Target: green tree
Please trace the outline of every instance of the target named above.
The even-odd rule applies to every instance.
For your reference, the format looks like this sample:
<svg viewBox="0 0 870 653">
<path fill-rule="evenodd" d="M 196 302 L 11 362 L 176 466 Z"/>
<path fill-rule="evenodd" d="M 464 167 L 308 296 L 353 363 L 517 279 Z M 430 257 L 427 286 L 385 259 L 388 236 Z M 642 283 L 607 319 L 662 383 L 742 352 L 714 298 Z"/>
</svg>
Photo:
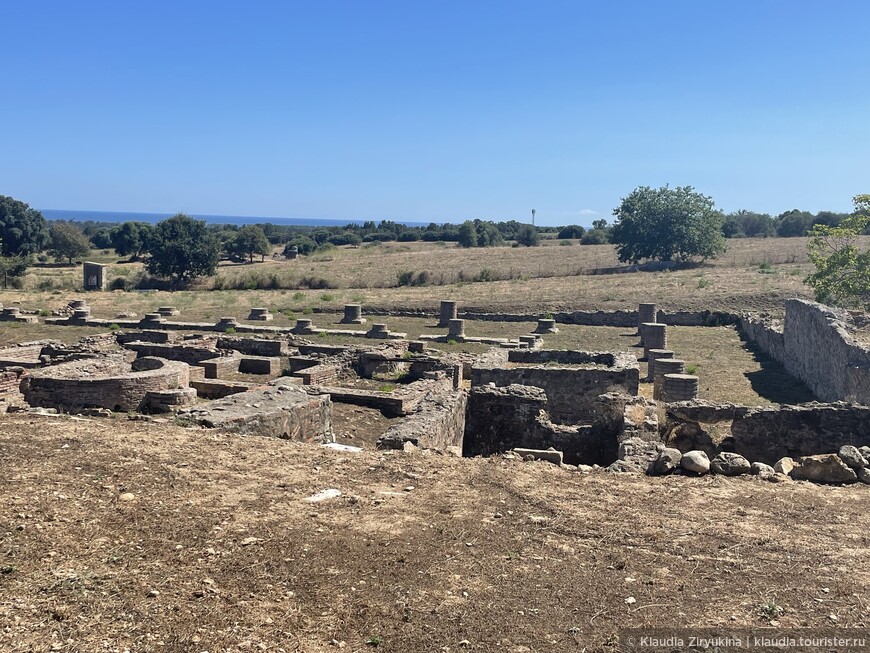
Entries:
<svg viewBox="0 0 870 653">
<path fill-rule="evenodd" d="M 660 188 L 640 187 L 631 192 L 613 212 L 616 217 L 616 222 L 610 234 L 610 242 L 616 244 L 619 260 L 625 262 L 637 262 L 643 259 L 667 261 L 713 258 L 725 250 L 725 242 L 722 234 L 723 214 L 716 209 L 712 198 L 696 192 L 689 186 L 672 188 L 665 186 Z"/>
<path fill-rule="evenodd" d="M 583 226 L 576 225 L 569 225 L 562 228 L 558 233 L 557 239 L 580 239 L 586 232 Z"/>
<path fill-rule="evenodd" d="M 40 252 L 49 242 L 49 232 L 47 223 L 42 214 L 25 203 L 10 197 L 0 195 L 0 255 L 7 257 L 24 256 Z"/>
<path fill-rule="evenodd" d="M 469 248 L 477 246 L 477 234 L 473 221 L 465 221 L 460 226 L 458 244 L 462 247 Z"/>
<path fill-rule="evenodd" d="M 537 246 L 540 240 L 540 235 L 533 225 L 529 224 L 522 224 L 516 232 L 514 239 L 519 245 L 528 247 Z"/>
<path fill-rule="evenodd" d="M 220 247 L 216 236 L 207 229 L 205 222 L 196 220 L 182 213 L 157 223 L 151 241 L 149 251 L 150 256 L 146 265 L 148 272 L 154 275 L 169 278 L 175 288 L 197 277 L 214 275 L 218 263 Z"/>
<path fill-rule="evenodd" d="M 260 255 L 263 257 L 270 252 L 271 248 L 270 244 L 262 228 L 257 225 L 248 225 L 239 229 L 232 241 L 232 248 L 235 253 L 247 256 L 252 264 L 254 255 Z"/>
<path fill-rule="evenodd" d="M 3 288 L 9 288 L 9 277 L 16 278 L 21 277 L 25 273 L 27 268 L 32 264 L 32 255 L 20 255 L 18 256 L 0 256 L 0 274 L 3 278 Z"/>
<path fill-rule="evenodd" d="M 110 236 L 112 246 L 120 256 L 131 256 L 134 260 L 137 259 L 148 250 L 149 242 L 154 230 L 151 224 L 142 222 L 128 221 L 117 227 L 111 231 Z"/>
<path fill-rule="evenodd" d="M 805 211 L 794 209 L 778 215 L 775 219 L 777 235 L 781 237 L 797 237 L 806 235 L 812 224 L 813 220 L 813 215 Z"/>
<path fill-rule="evenodd" d="M 90 241 L 77 227 L 67 222 L 56 221 L 51 224 L 50 235 L 51 242 L 49 252 L 56 260 L 67 260 L 71 266 L 74 259 L 85 257 L 90 253 Z"/>
<path fill-rule="evenodd" d="M 855 212 L 835 226 L 820 224 L 815 224 L 809 232 L 808 253 L 810 261 L 815 265 L 816 271 L 805 279 L 806 283 L 813 287 L 817 301 L 838 306 L 856 307 L 861 306 L 870 306 L 870 251 L 861 251 L 858 246 L 858 238 L 870 222 L 870 193 L 853 197 Z"/>
</svg>

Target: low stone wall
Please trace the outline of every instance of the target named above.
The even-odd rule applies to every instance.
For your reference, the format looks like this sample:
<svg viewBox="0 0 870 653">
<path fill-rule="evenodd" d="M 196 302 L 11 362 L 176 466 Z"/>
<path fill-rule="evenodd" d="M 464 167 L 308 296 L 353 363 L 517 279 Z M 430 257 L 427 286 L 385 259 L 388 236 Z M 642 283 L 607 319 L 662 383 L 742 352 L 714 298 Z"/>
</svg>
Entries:
<svg viewBox="0 0 870 653">
<path fill-rule="evenodd" d="M 72 412 L 82 408 L 105 408 L 117 411 L 138 411 L 145 407 L 146 394 L 150 391 L 156 391 L 185 388 L 189 386 L 188 366 L 183 363 L 148 357 L 137 359 L 131 366 L 122 355 L 103 358 L 71 362 L 35 371 L 21 384 L 26 402 L 32 406 L 49 407 Z"/>
<path fill-rule="evenodd" d="M 158 357 L 166 360 L 179 361 L 191 365 L 198 365 L 204 361 L 215 357 L 220 354 L 213 347 L 193 346 L 178 344 L 164 344 L 139 341 L 125 343 L 124 347 L 135 352 L 140 357 Z"/>
<path fill-rule="evenodd" d="M 236 351 L 246 355 L 261 357 L 280 357 L 289 353 L 286 341 L 280 340 L 249 338 L 242 338 L 220 337 L 217 342 L 218 349 L 228 349 Z"/>
<path fill-rule="evenodd" d="M 22 367 L 8 367 L 0 371 L 0 405 L 17 405 L 23 403 L 24 399 L 20 389 L 22 380 L 27 374 L 26 370 Z"/>
<path fill-rule="evenodd" d="M 336 380 L 343 369 L 339 366 L 335 365 L 318 364 L 293 373 L 291 375 L 302 379 L 304 385 L 320 385 Z"/>
<path fill-rule="evenodd" d="M 253 386 L 247 383 L 216 380 L 190 380 L 190 386 L 196 390 L 199 397 L 206 399 L 217 399 L 236 394 L 250 390 Z"/>
<path fill-rule="evenodd" d="M 334 441 L 332 430 L 332 403 L 327 395 L 310 395 L 300 388 L 282 383 L 266 388 L 262 388 L 216 400 L 205 406 L 179 412 L 178 419 L 210 428 L 216 428 L 237 434 L 275 437 L 297 441 L 312 442 Z"/>
<path fill-rule="evenodd" d="M 625 310 L 603 311 L 588 311 L 556 312 L 551 316 L 558 323 L 588 326 L 637 327 L 638 312 L 634 310 Z M 674 326 L 710 326 L 737 325 L 740 321 L 740 316 L 732 313 L 716 311 L 667 311 L 659 310 L 655 321 Z M 536 322 L 542 315 L 526 313 L 498 313 L 486 312 L 470 309 L 458 311 L 458 318 L 469 320 L 508 322 Z M 365 306 L 366 315 L 371 315 L 422 318 L 430 317 L 439 318 L 439 309 L 397 309 Z M 333 309 L 314 309 L 316 313 L 336 312 Z"/>
<path fill-rule="evenodd" d="M 281 372 L 281 359 L 277 357 L 249 356 L 244 356 L 239 360 L 238 367 L 238 371 L 242 373 L 275 376 Z"/>
<path fill-rule="evenodd" d="M 509 356 L 514 360 L 528 358 L 536 363 L 549 359 L 569 358 L 579 360 L 601 360 L 602 364 L 590 364 L 577 367 L 531 366 L 502 367 L 485 359 L 472 366 L 471 383 L 473 388 L 492 384 L 496 386 L 523 385 L 543 389 L 547 399 L 546 408 L 551 420 L 558 424 L 572 424 L 589 423 L 599 395 L 614 392 L 629 395 L 638 395 L 639 369 L 636 359 L 628 354 L 593 352 L 571 352 L 510 350 Z"/>
<path fill-rule="evenodd" d="M 469 397 L 463 445 L 463 456 L 490 455 L 516 448 L 543 449 L 553 448 L 563 452 L 565 462 L 573 464 L 593 464 L 608 465 L 617 459 L 618 443 L 614 433 L 602 433 L 591 425 L 575 426 L 562 426 L 554 424 L 547 417 L 548 396 L 542 389 L 523 385 L 510 385 L 503 387 L 490 386 L 472 387 Z"/>
<path fill-rule="evenodd" d="M 757 460 L 771 465 L 784 456 L 806 456 L 838 450 L 843 445 L 865 446 L 870 444 L 870 407 L 840 403 L 828 404 L 811 404 L 751 409 L 741 418 L 735 419 L 731 428 L 735 451 L 751 460 Z"/>
<path fill-rule="evenodd" d="M 393 449 L 402 448 L 406 441 L 423 448 L 445 450 L 450 447 L 462 448 L 466 421 L 466 412 L 468 397 L 467 392 L 459 390 L 445 393 L 431 393 L 424 399 L 413 413 L 400 423 L 389 428 L 378 440 L 378 448 Z"/>
<path fill-rule="evenodd" d="M 786 359 L 784 334 L 782 321 L 765 315 L 748 314 L 742 317 L 739 329 L 742 336 L 779 363 L 784 364 Z"/>
<path fill-rule="evenodd" d="M 196 364 L 204 369 L 204 374 L 206 379 L 218 379 L 239 371 L 239 366 L 241 358 L 237 356 L 220 356 L 199 362 Z"/>
</svg>

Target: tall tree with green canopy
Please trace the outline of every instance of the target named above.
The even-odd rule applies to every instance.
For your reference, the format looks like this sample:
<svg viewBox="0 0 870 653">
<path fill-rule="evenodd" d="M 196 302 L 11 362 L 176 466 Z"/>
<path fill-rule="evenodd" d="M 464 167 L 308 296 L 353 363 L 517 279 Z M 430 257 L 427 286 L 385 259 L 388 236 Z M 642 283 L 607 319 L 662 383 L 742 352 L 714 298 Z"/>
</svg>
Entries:
<svg viewBox="0 0 870 653">
<path fill-rule="evenodd" d="M 248 225 L 241 227 L 231 242 L 231 249 L 234 254 L 248 256 L 252 264 L 254 255 L 264 256 L 270 252 L 271 246 L 262 228 L 257 225 Z"/>
<path fill-rule="evenodd" d="M 853 197 L 855 212 L 835 226 L 820 224 L 814 225 L 809 232 L 808 255 L 811 262 L 815 265 L 816 271 L 805 279 L 806 283 L 813 287 L 816 300 L 823 303 L 848 307 L 870 307 L 870 251 L 861 251 L 858 245 L 859 237 L 870 223 L 870 193 Z"/>
<path fill-rule="evenodd" d="M 174 287 L 179 287 L 200 276 L 209 276 L 214 274 L 219 260 L 220 245 L 217 239 L 206 227 L 206 222 L 196 220 L 182 213 L 179 213 L 156 224 L 149 248 L 150 256 L 145 266 L 149 273 L 157 276 L 169 278 Z"/>
<path fill-rule="evenodd" d="M 49 232 L 48 225 L 42 214 L 23 202 L 7 196 L 0 195 L 0 255 L 7 257 L 17 257 L 39 253 L 49 243 Z"/>
<path fill-rule="evenodd" d="M 83 232 L 74 225 L 67 222 L 56 221 L 51 224 L 50 231 L 51 242 L 49 253 L 57 260 L 67 260 L 71 266 L 74 259 L 85 257 L 90 253 L 90 242 Z"/>
<path fill-rule="evenodd" d="M 643 259 L 666 261 L 683 261 L 714 258 L 725 250 L 725 241 L 722 233 L 723 215 L 716 209 L 712 198 L 697 192 L 690 186 L 672 188 L 665 186 L 660 188 L 639 187 L 630 193 L 613 212 L 616 220 L 610 235 L 610 242 L 616 244 L 619 261 L 635 263 Z"/>
<path fill-rule="evenodd" d="M 117 227 L 112 230 L 110 236 L 112 246 L 120 256 L 126 256 L 130 255 L 133 259 L 137 259 L 148 250 L 149 243 L 153 230 L 152 225 L 148 223 L 132 221 L 128 221 Z"/>
</svg>

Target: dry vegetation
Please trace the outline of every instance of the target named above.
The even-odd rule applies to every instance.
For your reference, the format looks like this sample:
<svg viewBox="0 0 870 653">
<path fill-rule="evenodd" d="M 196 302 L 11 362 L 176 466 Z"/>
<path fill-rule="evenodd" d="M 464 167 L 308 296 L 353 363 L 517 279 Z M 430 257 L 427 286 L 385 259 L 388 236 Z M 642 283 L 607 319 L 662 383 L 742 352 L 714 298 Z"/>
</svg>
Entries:
<svg viewBox="0 0 870 653">
<path fill-rule="evenodd" d="M 544 247 L 465 249 L 428 243 L 388 243 L 376 247 L 340 248 L 291 261 L 222 265 L 218 273 L 224 287 L 252 287 L 275 280 L 284 290 L 222 290 L 214 294 L 199 292 L 209 288 L 215 280 L 204 280 L 199 290 L 137 299 L 137 293 L 126 293 L 124 300 L 102 300 L 117 312 L 120 303 L 140 312 L 155 301 L 181 305 L 204 317 L 232 309 L 238 314 L 253 305 L 296 311 L 318 306 L 337 306 L 352 300 L 382 307 L 433 307 L 438 297 L 453 297 L 469 307 L 496 310 L 536 311 L 632 308 L 639 302 L 654 298 L 664 307 L 673 309 L 781 310 L 782 299 L 792 296 L 811 296 L 802 279 L 808 272 L 805 238 L 751 239 L 729 241 L 729 250 L 721 259 L 695 269 L 671 272 L 591 275 L 592 271 L 617 265 L 613 246 L 560 246 L 549 240 Z M 79 268 L 51 267 L 34 269 L 25 282 L 26 291 L 0 292 L 0 302 L 20 301 L 41 306 L 61 303 L 81 284 Z M 396 287 L 400 272 L 428 272 L 430 285 L 419 287 Z M 133 277 L 142 268 L 140 263 L 112 264 L 108 278 Z M 324 280 L 335 289 L 306 290 L 294 288 L 304 279 Z M 474 281 L 483 275 L 494 281 Z M 105 255 L 104 263 L 114 260 Z"/>
<path fill-rule="evenodd" d="M 632 627 L 768 628 L 771 618 L 783 628 L 868 627 L 868 518 L 865 487 L 828 488 L 802 483 L 773 485 L 750 478 L 644 478 L 570 472 L 547 465 L 414 454 L 341 453 L 272 439 L 236 437 L 118 419 L 109 429 L 103 421 L 7 415 L 0 424 L 0 481 L 2 566 L 0 570 L 0 650 L 16 653 L 28 651 L 301 651 L 376 650 L 400 652 L 461 651 L 613 651 L 621 629 Z M 317 505 L 303 499 L 325 488 L 338 488 L 344 496 Z"/>
</svg>

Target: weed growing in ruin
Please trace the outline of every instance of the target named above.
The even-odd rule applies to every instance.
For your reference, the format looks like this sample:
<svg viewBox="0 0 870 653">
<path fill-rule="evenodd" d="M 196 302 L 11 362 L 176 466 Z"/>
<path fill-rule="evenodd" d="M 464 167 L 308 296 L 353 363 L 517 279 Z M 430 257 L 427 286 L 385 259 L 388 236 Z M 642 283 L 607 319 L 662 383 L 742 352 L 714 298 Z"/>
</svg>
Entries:
<svg viewBox="0 0 870 653">
<path fill-rule="evenodd" d="M 320 296 L 320 300 L 324 302 L 329 302 L 334 301 L 335 297 L 335 296 L 331 294 L 325 293 Z"/>
<path fill-rule="evenodd" d="M 236 333 L 236 329 L 233 327 L 228 327 L 225 329 L 225 333 L 229 335 L 235 334 Z"/>
<path fill-rule="evenodd" d="M 699 369 L 697 365 L 691 364 L 685 367 L 686 374 L 693 375 L 697 374 L 698 370 Z"/>
<path fill-rule="evenodd" d="M 114 331 L 112 332 L 118 331 L 120 330 L 120 326 L 116 323 L 112 323 L 109 327 L 110 331 Z"/>
<path fill-rule="evenodd" d="M 776 603 L 776 599 L 775 598 L 768 599 L 764 601 L 757 607 L 761 618 L 769 622 L 776 620 L 784 613 L 784 609 Z"/>
<path fill-rule="evenodd" d="M 297 291 L 292 296 L 294 300 L 299 301 L 304 300 L 305 298 L 305 293 L 298 291 Z"/>
<path fill-rule="evenodd" d="M 712 281 L 704 276 L 703 276 L 698 279 L 698 283 L 697 286 L 699 289 L 703 289 L 708 287 L 712 285 Z"/>
</svg>

